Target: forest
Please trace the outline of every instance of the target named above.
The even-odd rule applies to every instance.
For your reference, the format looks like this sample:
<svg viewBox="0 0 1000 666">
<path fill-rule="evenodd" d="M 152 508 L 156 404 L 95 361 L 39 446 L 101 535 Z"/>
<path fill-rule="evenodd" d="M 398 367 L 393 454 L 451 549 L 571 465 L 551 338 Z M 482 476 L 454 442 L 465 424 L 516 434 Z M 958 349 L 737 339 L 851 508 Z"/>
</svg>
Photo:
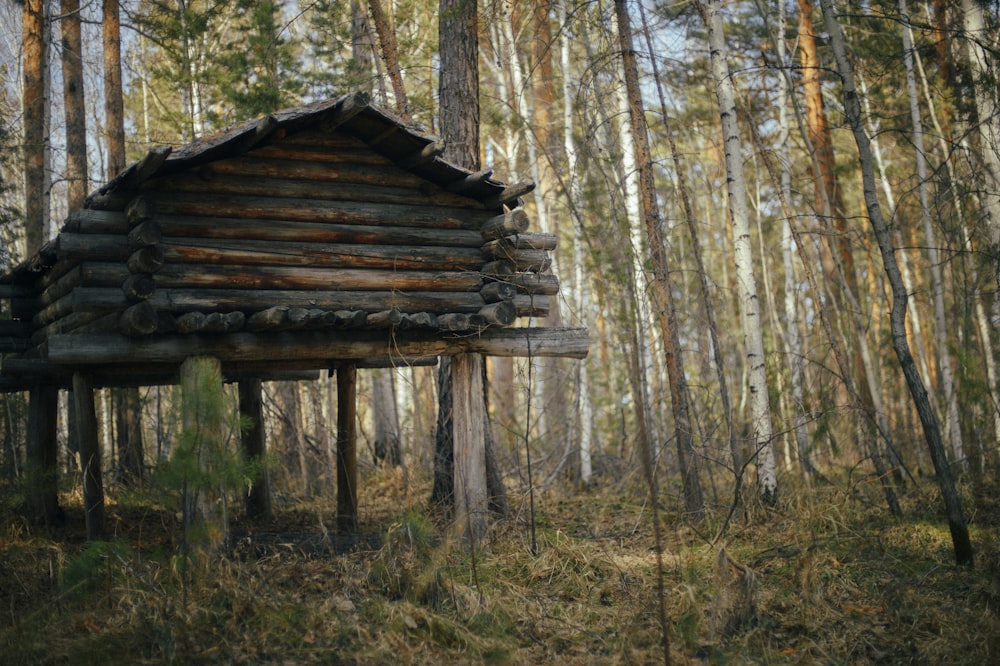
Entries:
<svg viewBox="0 0 1000 666">
<path fill-rule="evenodd" d="M 58 514 L 33 511 L 33 397 L 7 375 L 24 362 L 16 288 L 0 277 L 0 663 L 559 663 L 985 664 L 1000 661 L 1000 381 L 995 344 L 1000 308 L 1000 9 L 995 0 L 933 0 L 922 3 L 585 0 L 0 0 L 0 276 L 30 269 L 75 215 L 158 154 L 279 113 L 358 93 L 407 127 L 443 140 L 433 149 L 476 181 L 514 184 L 537 238 L 552 240 L 532 282 L 545 285 L 546 304 L 518 309 L 516 326 L 588 331 L 586 358 L 488 356 L 482 369 L 489 520 L 483 531 L 464 529 L 440 451 L 451 448 L 449 356 L 357 370 L 357 411 L 343 424 L 345 388 L 339 368 L 311 376 L 292 365 L 258 383 L 267 454 L 249 461 L 238 452 L 249 431 L 242 383 L 208 382 L 189 390 L 161 380 L 94 389 L 93 424 L 104 464 L 102 533 L 91 531 L 87 473 L 71 391 L 57 392 Z M 357 435 L 357 524 L 345 520 L 338 499 L 344 428 Z M 209 465 L 191 446 L 202 418 L 224 424 Z M 193 524 L 192 477 L 210 491 L 218 524 Z M 268 505 L 253 504 L 264 478 Z"/>
</svg>

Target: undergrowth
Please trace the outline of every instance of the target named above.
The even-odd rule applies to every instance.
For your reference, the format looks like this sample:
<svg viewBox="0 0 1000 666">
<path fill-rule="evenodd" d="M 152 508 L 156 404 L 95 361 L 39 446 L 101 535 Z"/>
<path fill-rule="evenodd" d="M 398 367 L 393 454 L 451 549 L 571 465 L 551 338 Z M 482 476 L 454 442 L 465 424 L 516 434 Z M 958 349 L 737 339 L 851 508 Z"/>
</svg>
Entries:
<svg viewBox="0 0 1000 666">
<path fill-rule="evenodd" d="M 85 543 L 78 497 L 63 496 L 69 518 L 67 528 L 47 532 L 26 524 L 5 500 L 0 535 L 0 663 L 113 663 L 576 664 L 663 663 L 657 614 L 655 552 L 643 488 L 616 487 L 569 493 L 550 490 L 540 496 L 536 556 L 521 516 L 496 528 L 474 556 L 416 507 L 427 489 L 405 490 L 400 474 L 381 472 L 366 480 L 361 500 L 365 529 L 378 535 L 347 552 L 334 552 L 324 526 L 334 524 L 335 506 L 320 500 L 279 507 L 275 521 L 265 525 L 234 524 L 234 543 L 183 589 L 177 557 L 180 525 L 175 511 L 134 495 L 114 497 L 108 511 L 114 535 L 108 542 Z M 778 664 L 913 663 L 985 664 L 1000 659 L 1000 512 L 996 484 L 964 486 L 978 558 L 974 568 L 956 568 L 933 486 L 909 488 L 902 493 L 906 518 L 893 521 L 872 496 L 831 486 L 786 492 L 783 506 L 772 512 L 755 506 L 742 511 L 717 543 L 709 542 L 727 507 L 711 512 L 703 525 L 686 525 L 670 515 L 672 499 L 663 501 L 670 527 L 664 552 L 672 663 Z"/>
</svg>

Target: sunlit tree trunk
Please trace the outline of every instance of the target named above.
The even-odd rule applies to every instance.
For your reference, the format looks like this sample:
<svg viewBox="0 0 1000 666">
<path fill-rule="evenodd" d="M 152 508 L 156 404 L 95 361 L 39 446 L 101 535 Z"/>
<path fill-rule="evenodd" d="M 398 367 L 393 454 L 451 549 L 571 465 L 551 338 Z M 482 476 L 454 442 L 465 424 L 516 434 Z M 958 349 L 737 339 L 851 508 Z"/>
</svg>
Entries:
<svg viewBox="0 0 1000 666">
<path fill-rule="evenodd" d="M 971 565 L 973 561 L 973 553 L 967 525 L 951 474 L 937 418 L 928 402 L 926 389 L 917 369 L 910 349 L 906 331 L 906 311 L 908 295 L 903 284 L 896 258 L 890 230 L 884 218 L 877 198 L 870 140 L 864 128 L 860 102 L 854 81 L 853 69 L 847 55 L 842 31 L 833 10 L 831 0 L 821 0 L 822 11 L 842 82 L 845 116 L 854 136 L 858 150 L 867 215 L 880 249 L 884 269 L 892 291 L 892 307 L 890 315 L 890 326 L 893 346 L 921 421 L 944 501 L 957 563 Z"/>
<path fill-rule="evenodd" d="M 66 171 L 65 175 L 68 185 L 68 208 L 70 212 L 82 208 L 87 194 L 88 181 L 86 133 L 86 116 L 83 73 L 81 26 L 79 0 L 61 0 L 62 66 L 65 112 L 66 156 Z"/>
<path fill-rule="evenodd" d="M 45 118 L 47 102 L 46 88 L 48 60 L 48 16 L 44 0 L 25 0 L 23 8 L 23 92 L 24 184 L 25 204 L 24 208 L 26 251 L 27 256 L 33 256 L 48 238 L 48 141 Z"/>
<path fill-rule="evenodd" d="M 753 261 L 741 142 L 736 116 L 735 89 L 730 74 L 721 10 L 721 3 L 717 0 L 704 3 L 705 19 L 709 34 L 710 55 L 722 126 L 727 177 L 727 188 L 730 216 L 733 229 L 733 254 L 736 273 L 741 325 L 748 372 L 751 442 L 757 462 L 758 491 L 763 502 L 768 506 L 776 504 L 778 490 L 772 442 L 772 426 L 765 364 L 760 307 Z"/>
<path fill-rule="evenodd" d="M 585 204 L 579 169 L 579 156 L 574 135 L 572 77 L 562 76 L 562 117 L 563 147 L 567 165 L 566 182 L 570 207 L 570 213 L 574 223 L 573 244 L 573 270 L 576 308 L 586 327 L 592 328 L 590 292 L 585 265 L 586 252 L 583 240 L 583 214 Z M 577 399 L 576 410 L 579 433 L 579 476 L 582 483 L 589 484 L 593 473 L 592 459 L 593 447 L 593 410 L 588 363 L 585 359 L 576 365 L 577 377 Z M 568 33 L 566 0 L 560 0 L 558 7 L 559 25 L 563 26 L 559 40 L 560 67 L 564 73 L 571 71 L 571 40 Z M 580 29 L 584 29 L 581 22 Z"/>
<path fill-rule="evenodd" d="M 105 108 L 107 163 L 105 177 L 109 180 L 125 168 L 126 156 L 124 128 L 124 112 L 122 88 L 122 75 L 120 21 L 120 9 L 118 0 L 103 0 L 103 22 L 105 94 Z"/>
<path fill-rule="evenodd" d="M 404 121 L 411 122 L 410 110 L 400 67 L 394 27 L 390 18 L 383 9 L 381 0 L 368 0 L 369 7 L 375 28 L 381 44 L 381 51 L 393 89 L 396 111 Z"/>
<path fill-rule="evenodd" d="M 1000 61 L 996 54 L 997 38 L 987 28 L 984 13 L 984 5 L 976 0 L 962 0 L 961 4 L 966 52 L 972 76 L 972 87 L 978 124 L 974 128 L 979 140 L 980 155 L 982 162 L 981 178 L 983 182 L 980 197 L 990 234 L 990 240 L 996 246 L 1000 246 L 1000 114 L 998 110 L 998 93 L 997 68 Z M 997 278 L 1000 285 L 1000 259 L 997 265 Z"/>
<path fill-rule="evenodd" d="M 374 436 L 374 453 L 377 462 L 384 462 L 391 466 L 402 465 L 402 458 L 399 421 L 393 379 L 393 370 L 385 368 L 370 371 L 372 395 L 372 409 L 375 429 Z"/>
<path fill-rule="evenodd" d="M 624 75 L 628 97 L 632 139 L 637 160 L 641 207 L 653 269 L 655 299 L 659 324 L 663 338 L 664 353 L 669 382 L 673 411 L 679 468 L 681 472 L 686 512 L 699 517 L 703 510 L 703 502 L 694 447 L 694 426 L 690 411 L 690 395 L 684 369 L 665 238 L 654 181 L 653 162 L 648 140 L 648 129 L 645 118 L 629 18 L 624 0 L 618 0 L 615 4 Z"/>
<path fill-rule="evenodd" d="M 927 162 L 924 146 L 924 133 L 919 101 L 913 55 L 914 47 L 909 27 L 910 18 L 906 0 L 898 0 L 902 25 L 903 56 L 913 136 L 914 157 L 916 162 L 917 183 L 921 217 L 930 271 L 938 355 L 940 390 L 946 403 L 947 425 L 946 436 L 951 443 L 953 459 L 961 465 L 965 466 L 965 455 L 958 408 L 958 399 L 948 342 L 950 337 L 946 320 L 944 298 L 944 285 L 936 235 L 931 217 Z"/>
</svg>

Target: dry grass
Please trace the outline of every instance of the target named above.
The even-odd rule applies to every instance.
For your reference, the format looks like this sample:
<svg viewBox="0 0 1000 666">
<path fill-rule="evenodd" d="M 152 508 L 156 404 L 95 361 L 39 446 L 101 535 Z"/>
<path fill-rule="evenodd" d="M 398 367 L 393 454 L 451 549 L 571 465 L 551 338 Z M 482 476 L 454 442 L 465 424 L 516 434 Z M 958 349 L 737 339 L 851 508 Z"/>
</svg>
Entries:
<svg viewBox="0 0 1000 666">
<path fill-rule="evenodd" d="M 116 541 L 95 545 L 84 542 L 78 498 L 68 497 L 70 527 L 49 533 L 27 525 L 5 504 L 0 535 L 0 663 L 217 663 L 500 664 L 642 664 L 663 662 L 657 617 L 655 551 L 642 489 L 617 487 L 577 494 L 548 493 L 539 499 L 537 556 L 521 523 L 504 525 L 472 556 L 416 510 L 426 489 L 408 493 L 398 474 L 382 472 L 367 480 L 362 500 L 366 529 L 380 534 L 380 548 L 362 544 L 349 554 L 335 554 L 323 548 L 322 530 L 333 525 L 333 507 L 321 502 L 286 505 L 273 525 L 235 527 L 261 538 L 213 561 L 188 584 L 182 582 L 175 515 L 138 497 L 121 498 L 110 508 Z M 964 487 L 978 559 L 974 569 L 956 569 L 933 487 L 910 489 L 903 498 L 908 518 L 898 523 L 888 518 L 875 497 L 830 487 L 788 494 L 781 511 L 740 516 L 719 544 L 709 545 L 698 533 L 711 534 L 723 512 L 700 527 L 672 524 L 664 555 L 673 663 L 862 664 L 874 663 L 982 664 L 1000 661 L 1000 505 L 997 485 Z"/>
</svg>

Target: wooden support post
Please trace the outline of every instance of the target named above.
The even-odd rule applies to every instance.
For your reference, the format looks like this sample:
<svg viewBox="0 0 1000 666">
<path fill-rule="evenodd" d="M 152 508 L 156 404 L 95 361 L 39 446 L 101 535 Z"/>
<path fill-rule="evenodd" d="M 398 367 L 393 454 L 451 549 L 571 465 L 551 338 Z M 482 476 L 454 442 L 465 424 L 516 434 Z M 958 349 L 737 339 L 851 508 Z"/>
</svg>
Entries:
<svg viewBox="0 0 1000 666">
<path fill-rule="evenodd" d="M 32 388 L 29 395 L 28 427 L 26 453 L 27 461 L 28 491 L 27 503 L 30 519 L 40 524 L 53 525 L 62 525 L 65 521 L 65 515 L 58 503 L 57 430 L 58 388 L 54 385 L 39 385 Z"/>
<path fill-rule="evenodd" d="M 487 535 L 488 497 L 486 475 L 483 389 L 482 380 L 482 356 L 478 354 L 463 354 L 453 357 L 451 365 L 453 400 L 455 527 L 471 546 L 477 544 Z"/>
<path fill-rule="evenodd" d="M 357 531 L 358 523 L 357 490 L 356 415 L 357 380 L 357 369 L 355 365 L 345 365 L 336 369 L 338 405 L 337 458 L 337 515 L 338 533 Z"/>
<path fill-rule="evenodd" d="M 173 456 L 186 455 L 200 467 L 201 472 L 193 475 L 184 483 L 184 504 L 185 536 L 197 551 L 209 555 L 216 553 L 228 536 L 228 517 L 219 493 L 223 491 L 218 484 L 207 479 L 215 466 L 227 463 L 223 452 L 226 414 L 220 361 L 210 355 L 187 358 L 180 366 L 180 384 L 182 425 L 187 442 L 183 448 L 174 446 Z"/>
<path fill-rule="evenodd" d="M 249 518 L 261 520 L 269 520 L 273 517 L 268 473 L 263 461 L 266 451 L 266 444 L 262 405 L 261 382 L 259 378 L 243 379 L 238 383 L 239 405 L 239 412 L 250 420 L 249 427 L 242 432 L 242 442 L 245 456 L 253 466 L 253 475 L 250 488 L 246 499 L 246 511 Z"/>
<path fill-rule="evenodd" d="M 78 372 L 73 375 L 73 395 L 79 442 L 79 451 L 83 480 L 84 508 L 87 537 L 90 541 L 103 538 L 105 524 L 104 513 L 104 497 L 102 471 L 102 457 L 98 435 L 98 429 L 92 383 L 90 378 Z"/>
</svg>

